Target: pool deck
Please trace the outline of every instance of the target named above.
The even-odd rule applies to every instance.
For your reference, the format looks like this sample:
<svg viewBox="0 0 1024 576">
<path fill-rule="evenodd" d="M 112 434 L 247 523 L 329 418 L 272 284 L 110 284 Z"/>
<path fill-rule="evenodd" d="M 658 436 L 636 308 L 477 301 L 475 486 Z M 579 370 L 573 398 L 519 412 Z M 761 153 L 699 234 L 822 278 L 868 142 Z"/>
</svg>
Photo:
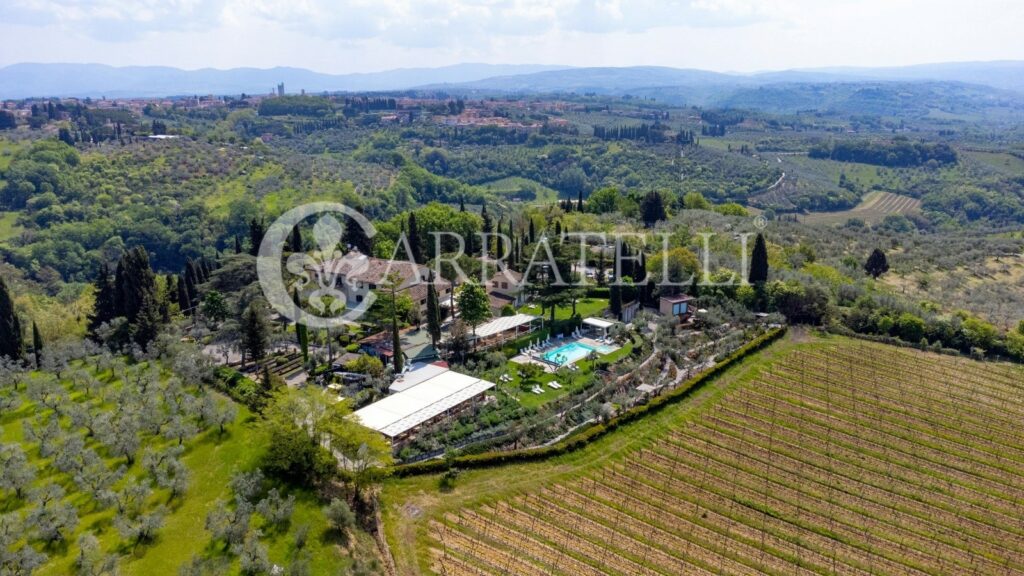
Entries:
<svg viewBox="0 0 1024 576">
<path fill-rule="evenodd" d="M 542 367 L 546 372 L 551 373 L 557 372 L 561 368 L 571 365 L 583 358 L 578 358 L 560 366 L 556 366 L 551 363 L 540 359 L 545 353 L 573 343 L 578 343 L 596 350 L 601 349 L 606 349 L 606 352 L 598 352 L 599 355 L 607 354 L 619 349 L 620 347 L 614 344 L 605 344 L 597 340 L 586 337 L 580 338 L 567 338 L 553 340 L 550 345 L 537 352 L 534 352 L 532 356 L 524 354 L 520 354 L 513 357 L 510 361 L 519 364 L 535 364 Z"/>
</svg>

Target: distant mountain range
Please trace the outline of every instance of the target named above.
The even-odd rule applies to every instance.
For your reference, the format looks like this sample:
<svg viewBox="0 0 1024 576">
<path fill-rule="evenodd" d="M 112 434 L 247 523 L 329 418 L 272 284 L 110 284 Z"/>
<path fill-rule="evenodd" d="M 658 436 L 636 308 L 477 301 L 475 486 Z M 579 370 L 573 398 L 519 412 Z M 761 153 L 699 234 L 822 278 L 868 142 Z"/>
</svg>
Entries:
<svg viewBox="0 0 1024 576">
<path fill-rule="evenodd" d="M 609 94 L 621 94 L 644 89 L 674 87 L 697 89 L 713 89 L 762 86 L 781 83 L 852 83 L 890 81 L 912 82 L 919 81 L 963 82 L 1003 89 L 1024 91 L 1024 62 L 1020 61 L 933 64 L 891 68 L 841 68 L 790 70 L 747 74 L 721 73 L 701 70 L 643 66 L 616 68 L 609 67 L 573 68 L 503 76 L 459 83 L 456 88 L 466 90 L 513 92 L 567 92 Z"/>
<path fill-rule="evenodd" d="M 47 64 L 25 63 L 0 68 L 0 98 L 16 98 L 58 96 L 79 97 L 151 97 L 158 96 L 263 94 L 268 93 L 280 82 L 284 82 L 287 93 L 298 93 L 302 88 L 308 92 L 365 91 L 399 90 L 432 83 L 462 83 L 490 77 L 527 74 L 566 68 L 561 66 L 527 65 L 501 65 L 468 63 L 436 68 L 409 68 L 370 73 L 360 73 L 337 75 L 320 73 L 301 68 L 279 67 L 266 69 L 250 68 L 184 70 L 172 67 L 152 66 L 116 67 L 98 64 Z"/>
<path fill-rule="evenodd" d="M 411 89 L 434 89 L 462 93 L 556 93 L 641 94 L 666 91 L 675 94 L 675 99 L 697 103 L 735 91 L 779 84 L 817 84 L 937 81 L 973 84 L 997 89 L 1024 92 L 1024 61 L 998 61 L 991 62 L 947 63 L 888 68 L 860 68 L 842 67 L 739 74 L 654 66 L 576 68 L 565 66 L 464 64 L 435 68 L 409 68 L 371 73 L 333 75 L 288 67 L 183 70 L 169 67 L 116 67 L 94 64 L 18 64 L 0 68 L 0 98 L 21 98 L 37 96 L 119 97 L 213 94 L 267 93 L 281 81 L 288 92 L 389 91 Z"/>
</svg>

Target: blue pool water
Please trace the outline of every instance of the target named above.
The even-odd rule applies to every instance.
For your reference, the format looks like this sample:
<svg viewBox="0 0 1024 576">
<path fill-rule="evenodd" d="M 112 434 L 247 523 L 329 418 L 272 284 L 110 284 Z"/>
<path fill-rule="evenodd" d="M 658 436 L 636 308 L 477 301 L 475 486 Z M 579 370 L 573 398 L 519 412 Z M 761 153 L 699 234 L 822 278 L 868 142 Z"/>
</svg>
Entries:
<svg viewBox="0 0 1024 576">
<path fill-rule="evenodd" d="M 586 357 L 590 353 L 596 351 L 592 347 L 576 342 L 572 342 L 550 351 L 543 355 L 544 359 L 554 364 L 559 365 L 569 364 Z"/>
</svg>

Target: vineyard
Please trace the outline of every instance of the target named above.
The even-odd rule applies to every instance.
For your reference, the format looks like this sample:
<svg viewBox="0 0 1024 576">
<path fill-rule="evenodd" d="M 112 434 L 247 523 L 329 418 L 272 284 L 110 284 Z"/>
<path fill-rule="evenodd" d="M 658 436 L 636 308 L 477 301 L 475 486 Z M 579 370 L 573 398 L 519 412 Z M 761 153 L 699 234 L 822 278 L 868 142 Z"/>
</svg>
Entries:
<svg viewBox="0 0 1024 576">
<path fill-rule="evenodd" d="M 912 197 L 880 191 L 876 191 L 868 194 L 860 204 L 849 210 L 837 212 L 817 212 L 804 215 L 799 218 L 802 222 L 814 224 L 841 224 L 852 218 L 858 218 L 869 224 L 876 224 L 882 221 L 887 215 L 919 213 L 921 209 L 921 201 Z"/>
<path fill-rule="evenodd" d="M 558 466 L 560 473 L 546 476 L 543 469 L 489 470 L 491 477 L 504 475 L 511 488 L 455 506 L 440 505 L 417 521 L 429 557 L 417 559 L 421 568 L 446 575 L 515 575 L 840 574 L 1018 574 L 1024 572 L 1024 372 L 1017 366 L 981 363 L 841 339 L 781 345 L 701 405 L 685 404 L 672 409 L 675 426 L 660 421 L 642 441 L 629 444 L 616 456 L 592 450 L 578 461 L 605 460 L 596 465 Z"/>
</svg>

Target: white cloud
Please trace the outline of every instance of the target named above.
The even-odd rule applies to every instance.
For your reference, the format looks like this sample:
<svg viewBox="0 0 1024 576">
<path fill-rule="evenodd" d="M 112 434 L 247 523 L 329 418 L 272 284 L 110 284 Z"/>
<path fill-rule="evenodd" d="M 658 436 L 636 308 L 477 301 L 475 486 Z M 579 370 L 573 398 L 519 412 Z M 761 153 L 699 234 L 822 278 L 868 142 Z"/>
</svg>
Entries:
<svg viewBox="0 0 1024 576">
<path fill-rule="evenodd" d="M 215 67 L 293 65 L 334 72 L 365 71 L 408 66 L 437 66 L 464 61 L 590 65 L 624 65 L 647 64 L 740 71 L 830 65 L 892 65 L 933 61 L 1024 58 L 1024 43 L 1017 28 L 1024 19 L 1024 4 L 1015 0 L 763 0 L 145 0 L 0 0 L 0 65 L 23 61 L 98 61 L 116 64 L 165 64 L 186 67 Z"/>
<path fill-rule="evenodd" d="M 106 41 L 122 41 L 131 40 L 146 32 L 177 30 L 206 30 L 219 25 L 223 4 L 223 0 L 29 0 L 5 0 L 0 6 L 0 22 L 40 27 L 57 32 L 90 37 Z"/>
</svg>

